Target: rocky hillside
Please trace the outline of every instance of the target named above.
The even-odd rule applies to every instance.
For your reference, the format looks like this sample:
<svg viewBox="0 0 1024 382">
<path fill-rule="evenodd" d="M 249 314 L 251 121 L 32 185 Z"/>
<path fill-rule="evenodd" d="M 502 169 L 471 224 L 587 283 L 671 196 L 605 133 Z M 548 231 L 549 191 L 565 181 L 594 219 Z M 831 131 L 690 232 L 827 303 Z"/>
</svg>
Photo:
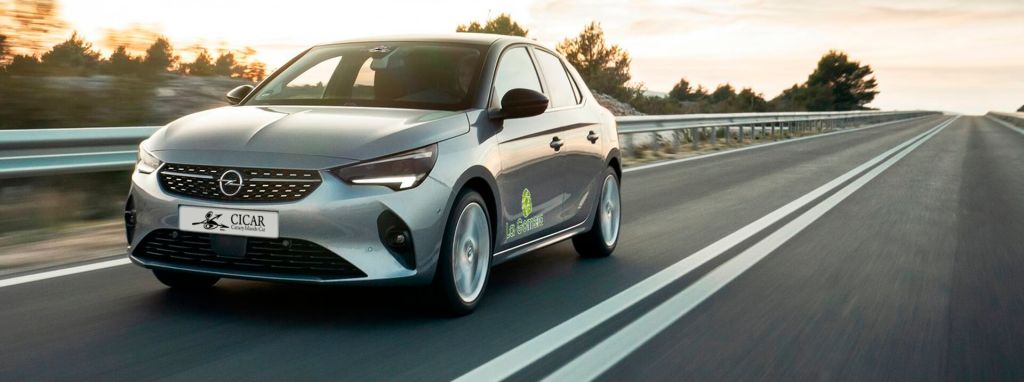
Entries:
<svg viewBox="0 0 1024 382">
<path fill-rule="evenodd" d="M 193 77 L 173 75 L 166 75 L 155 79 L 131 77 L 97 76 L 81 77 L 7 77 L 0 80 L 0 129 L 97 127 L 112 126 L 161 125 L 187 114 L 227 104 L 223 94 L 233 88 L 249 81 L 222 77 Z"/>
<path fill-rule="evenodd" d="M 630 105 L 620 101 L 610 96 L 599 93 L 593 93 L 599 104 L 611 111 L 614 116 L 625 116 L 646 115 L 638 111 Z"/>
</svg>

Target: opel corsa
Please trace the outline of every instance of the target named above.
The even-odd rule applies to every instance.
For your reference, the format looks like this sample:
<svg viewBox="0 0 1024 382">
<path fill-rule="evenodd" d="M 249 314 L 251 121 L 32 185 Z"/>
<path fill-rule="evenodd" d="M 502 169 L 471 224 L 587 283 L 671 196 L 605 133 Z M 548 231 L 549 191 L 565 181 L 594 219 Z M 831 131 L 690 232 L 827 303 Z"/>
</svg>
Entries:
<svg viewBox="0 0 1024 382">
<path fill-rule="evenodd" d="M 256 87 L 241 86 L 226 94 L 232 105 L 188 115 L 165 126 L 141 144 L 125 213 L 130 259 L 138 265 L 151 269 L 159 281 L 173 288 L 194 289 L 211 287 L 221 278 L 336 284 L 382 284 L 431 285 L 441 306 L 455 315 L 471 312 L 482 298 L 493 265 L 570 237 L 581 257 L 607 257 L 616 248 L 620 227 L 620 158 L 614 117 L 597 103 L 577 72 L 558 54 L 524 38 L 493 35 L 458 34 L 449 36 L 361 39 L 315 46 L 296 57 Z"/>
</svg>

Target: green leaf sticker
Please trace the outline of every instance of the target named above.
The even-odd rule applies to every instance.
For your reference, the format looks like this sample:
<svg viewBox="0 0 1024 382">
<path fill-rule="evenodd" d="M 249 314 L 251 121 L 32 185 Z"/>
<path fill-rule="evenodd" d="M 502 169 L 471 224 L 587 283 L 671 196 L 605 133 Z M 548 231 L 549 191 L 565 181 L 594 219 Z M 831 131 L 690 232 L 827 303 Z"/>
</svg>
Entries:
<svg viewBox="0 0 1024 382">
<path fill-rule="evenodd" d="M 532 200 L 530 191 L 524 187 L 521 198 L 521 205 L 523 217 L 528 217 L 532 212 Z"/>
</svg>

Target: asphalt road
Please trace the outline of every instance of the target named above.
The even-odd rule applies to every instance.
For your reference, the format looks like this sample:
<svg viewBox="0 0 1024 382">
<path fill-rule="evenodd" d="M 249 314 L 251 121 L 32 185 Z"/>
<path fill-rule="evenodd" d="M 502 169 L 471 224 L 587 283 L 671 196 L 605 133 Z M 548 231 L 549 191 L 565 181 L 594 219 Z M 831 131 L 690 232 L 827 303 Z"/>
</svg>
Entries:
<svg viewBox="0 0 1024 382">
<path fill-rule="evenodd" d="M 489 363 L 591 308 L 707 248 L 874 158 L 882 161 L 759 230 L 633 304 L 616 307 L 615 314 L 512 370 L 512 380 L 536 380 L 592 359 L 607 360 L 596 375 L 605 380 L 1024 380 L 1024 149 L 1024 136 L 983 117 L 962 117 L 935 131 L 948 117 L 927 118 L 630 172 L 623 179 L 624 223 L 620 245 L 611 259 L 579 259 L 567 242 L 532 253 L 496 268 L 484 302 L 473 315 L 456 319 L 443 318 L 433 311 L 420 290 L 404 289 L 330 288 L 226 280 L 206 294 L 182 294 L 164 289 L 147 271 L 133 266 L 121 266 L 0 288 L 0 380 L 78 379 L 97 380 L 451 380 Z M 657 322 L 655 312 L 679 315 L 648 331 L 649 341 L 630 336 L 643 322 Z M 677 296 L 706 294 L 685 311 L 673 309 Z M 635 343 L 633 348 L 601 346 L 612 338 Z M 920 140 L 890 156 L 878 156 L 916 137 Z M 736 267 L 760 252 L 760 258 Z M 735 270 L 734 278 L 719 277 Z"/>
</svg>

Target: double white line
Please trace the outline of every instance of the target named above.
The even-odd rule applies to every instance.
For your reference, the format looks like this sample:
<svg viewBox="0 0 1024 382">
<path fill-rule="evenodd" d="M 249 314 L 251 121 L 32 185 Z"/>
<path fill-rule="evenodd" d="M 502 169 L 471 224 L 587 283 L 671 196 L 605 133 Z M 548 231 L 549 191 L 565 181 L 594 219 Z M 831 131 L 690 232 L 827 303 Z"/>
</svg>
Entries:
<svg viewBox="0 0 1024 382">
<path fill-rule="evenodd" d="M 818 188 L 810 192 L 604 301 L 501 355 L 458 378 L 457 381 L 498 380 L 507 378 L 580 336 L 730 249 L 865 172 L 866 174 L 852 182 L 754 245 L 711 271 L 697 281 L 548 376 L 546 380 L 587 380 L 596 378 L 650 339 L 666 328 L 809 225 L 858 189 L 955 121 L 958 117 L 945 121 L 937 126 L 889 150 Z"/>
</svg>

